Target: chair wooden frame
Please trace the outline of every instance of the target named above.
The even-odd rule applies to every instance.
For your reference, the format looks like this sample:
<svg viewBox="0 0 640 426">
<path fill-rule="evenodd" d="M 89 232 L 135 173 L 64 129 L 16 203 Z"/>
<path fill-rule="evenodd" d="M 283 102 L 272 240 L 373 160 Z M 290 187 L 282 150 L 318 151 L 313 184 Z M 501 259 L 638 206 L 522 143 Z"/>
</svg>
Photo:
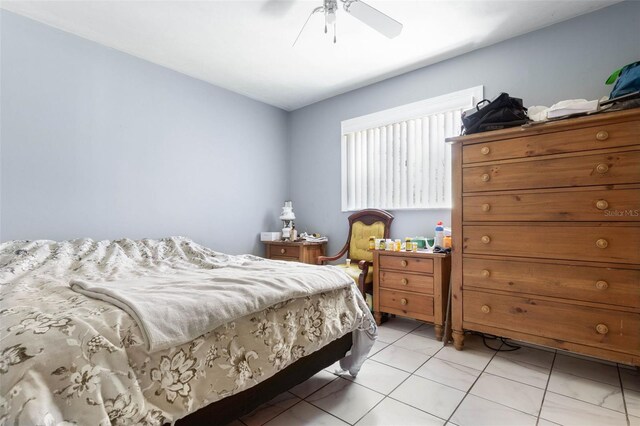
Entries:
<svg viewBox="0 0 640 426">
<path fill-rule="evenodd" d="M 376 222 L 380 221 L 384 223 L 385 228 L 383 238 L 389 238 L 390 232 L 390 226 L 394 219 L 393 215 L 386 211 L 377 209 L 365 209 L 352 214 L 348 217 L 349 227 L 347 241 L 339 253 L 334 256 L 322 256 L 318 257 L 318 264 L 323 265 L 330 261 L 334 261 L 338 260 L 347 254 L 349 250 L 351 239 L 352 229 L 354 222 L 361 222 L 367 225 L 371 225 Z M 366 292 L 371 293 L 373 289 L 373 283 L 366 284 L 365 281 L 369 268 L 372 267 L 372 263 L 362 259 L 351 259 L 358 261 L 358 266 L 361 271 L 357 284 L 359 289 L 364 296 Z"/>
</svg>

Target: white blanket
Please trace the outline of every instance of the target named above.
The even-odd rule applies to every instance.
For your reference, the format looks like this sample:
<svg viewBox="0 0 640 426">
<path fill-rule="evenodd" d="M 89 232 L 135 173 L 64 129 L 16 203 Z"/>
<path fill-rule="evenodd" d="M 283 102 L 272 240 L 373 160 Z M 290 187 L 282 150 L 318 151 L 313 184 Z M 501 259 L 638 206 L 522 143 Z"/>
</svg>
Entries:
<svg viewBox="0 0 640 426">
<path fill-rule="evenodd" d="M 70 282 L 72 289 L 87 296 L 114 304 L 129 313 L 136 321 L 143 332 L 149 353 L 172 347 L 191 341 L 221 325 L 293 298 L 309 296 L 353 285 L 352 279 L 339 269 L 331 266 L 317 266 L 290 262 L 266 260 L 255 256 L 246 255 L 241 256 L 229 256 L 209 269 L 196 269 L 186 268 L 177 272 L 119 278 L 103 281 L 90 281 L 74 279 Z"/>
</svg>

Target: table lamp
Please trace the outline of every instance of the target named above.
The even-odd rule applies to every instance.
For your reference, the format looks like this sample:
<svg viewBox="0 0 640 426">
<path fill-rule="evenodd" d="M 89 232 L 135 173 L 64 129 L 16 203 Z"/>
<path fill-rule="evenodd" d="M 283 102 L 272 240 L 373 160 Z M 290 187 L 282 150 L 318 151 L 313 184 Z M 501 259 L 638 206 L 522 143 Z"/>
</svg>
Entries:
<svg viewBox="0 0 640 426">
<path fill-rule="evenodd" d="M 285 240 L 291 240 L 292 236 L 292 230 L 294 226 L 295 215 L 292 208 L 292 201 L 285 201 L 280 217 L 283 222 L 282 237 Z"/>
</svg>

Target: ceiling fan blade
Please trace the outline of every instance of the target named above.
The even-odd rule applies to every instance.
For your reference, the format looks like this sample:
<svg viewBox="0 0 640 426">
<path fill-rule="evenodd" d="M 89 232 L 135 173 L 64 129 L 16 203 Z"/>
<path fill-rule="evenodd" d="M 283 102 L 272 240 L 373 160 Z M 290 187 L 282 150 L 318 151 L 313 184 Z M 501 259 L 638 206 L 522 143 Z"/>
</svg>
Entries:
<svg viewBox="0 0 640 426">
<path fill-rule="evenodd" d="M 403 26 L 402 24 L 371 6 L 359 0 L 347 0 L 344 4 L 344 9 L 357 19 L 389 38 L 393 38 L 397 36 L 401 33 Z"/>
<path fill-rule="evenodd" d="M 309 15 L 297 36 L 292 46 L 293 47 L 294 47 L 301 35 L 303 31 L 313 14 L 317 13 L 318 12 L 324 12 L 324 8 L 325 7 L 322 6 L 315 8 Z"/>
</svg>

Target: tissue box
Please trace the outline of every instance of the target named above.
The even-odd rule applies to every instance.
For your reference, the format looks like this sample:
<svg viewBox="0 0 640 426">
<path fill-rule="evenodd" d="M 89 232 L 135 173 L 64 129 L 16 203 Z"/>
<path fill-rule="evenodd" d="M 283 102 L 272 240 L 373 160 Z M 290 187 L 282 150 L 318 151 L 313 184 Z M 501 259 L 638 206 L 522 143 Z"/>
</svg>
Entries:
<svg viewBox="0 0 640 426">
<path fill-rule="evenodd" d="M 282 233 L 280 232 L 261 232 L 260 237 L 261 241 L 276 241 L 281 239 Z"/>
</svg>

